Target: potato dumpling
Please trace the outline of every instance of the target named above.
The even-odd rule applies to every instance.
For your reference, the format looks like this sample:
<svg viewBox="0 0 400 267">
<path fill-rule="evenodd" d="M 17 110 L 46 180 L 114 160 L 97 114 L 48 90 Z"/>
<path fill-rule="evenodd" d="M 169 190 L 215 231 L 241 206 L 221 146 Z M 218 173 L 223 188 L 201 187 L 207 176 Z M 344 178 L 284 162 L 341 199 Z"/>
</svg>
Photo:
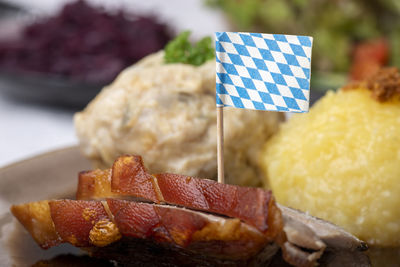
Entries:
<svg viewBox="0 0 400 267">
<path fill-rule="evenodd" d="M 199 66 L 178 63 L 172 64 L 164 64 L 164 52 L 158 52 L 147 57 L 122 72 L 112 84 L 104 88 L 98 95 L 84 110 L 76 114 L 74 118 L 77 135 L 84 155 L 93 161 L 96 167 L 109 168 L 118 156 L 126 154 L 141 155 L 151 173 L 169 172 L 213 179 L 217 177 L 217 133 L 215 97 L 215 61 L 211 60 Z M 282 117 L 280 113 L 228 108 L 224 109 L 224 124 L 225 134 L 224 138 L 225 174 L 226 182 L 241 185 L 258 186 L 262 184 L 262 171 L 257 164 L 262 146 L 272 134 L 276 132 Z"/>
<path fill-rule="evenodd" d="M 327 93 L 307 114 L 298 114 L 282 125 L 278 134 L 268 141 L 263 154 L 261 162 L 267 177 L 266 183 L 273 191 L 279 203 L 305 211 L 341 226 L 372 246 L 391 247 L 400 245 L 400 102 L 396 96 L 381 102 L 371 97 L 371 91 L 375 98 L 379 98 L 373 90 L 361 82 L 356 88 Z M 372 83 L 371 88 L 377 84 Z"/>
</svg>

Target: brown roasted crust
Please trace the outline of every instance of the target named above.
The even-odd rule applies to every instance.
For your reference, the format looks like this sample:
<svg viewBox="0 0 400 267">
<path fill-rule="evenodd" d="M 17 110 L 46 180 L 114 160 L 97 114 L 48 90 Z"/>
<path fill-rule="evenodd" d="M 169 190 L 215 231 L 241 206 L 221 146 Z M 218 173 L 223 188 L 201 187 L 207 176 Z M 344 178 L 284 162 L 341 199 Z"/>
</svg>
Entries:
<svg viewBox="0 0 400 267">
<path fill-rule="evenodd" d="M 91 230 L 95 227 L 98 222 L 105 221 L 110 221 L 109 216 L 100 201 L 66 200 L 55 200 L 49 202 L 51 218 L 55 226 L 56 231 L 63 241 L 79 247 L 87 246 L 91 245 L 90 238 Z"/>
<path fill-rule="evenodd" d="M 54 224 L 50 215 L 49 200 L 43 200 L 45 201 L 32 202 L 24 204 L 16 205 L 11 206 L 11 212 L 25 228 L 31 235 L 36 242 L 41 248 L 46 249 L 60 244 L 62 240 L 55 230 Z"/>
<path fill-rule="evenodd" d="M 116 260 L 117 262 L 130 264 L 133 259 L 154 266 L 154 257 L 146 254 L 150 248 L 156 252 L 155 257 L 159 258 L 158 252 L 163 251 L 169 256 L 171 266 L 180 266 L 191 261 L 194 265 L 209 266 L 268 266 L 280 246 L 285 261 L 299 267 L 313 267 L 322 255 L 326 247 L 325 243 L 308 225 L 311 221 L 302 222 L 303 216 L 296 220 L 288 221 L 286 207 L 286 217 L 282 217 L 282 213 L 270 192 L 255 188 L 238 187 L 209 180 L 173 174 L 151 175 L 147 173 L 139 156 L 124 156 L 118 160 L 112 170 L 80 172 L 77 200 L 48 200 L 12 206 L 11 210 L 42 248 L 47 248 L 66 242 L 83 249 L 95 256 Z M 121 246 L 130 248 L 125 253 L 121 251 Z M 113 174 L 117 175 L 116 183 L 112 183 Z M 352 252 L 348 252 L 350 261 L 354 258 Z M 326 236 L 327 227 L 322 227 L 322 231 Z M 115 198 L 128 197 L 129 201 Z M 139 202 L 143 199 L 153 204 Z M 177 205 L 182 207 L 171 206 L 164 203 Z M 360 253 L 360 261 L 365 260 Z M 106 201 L 93 200 L 106 198 Z M 118 190 L 112 191 L 115 185 Z"/>
<path fill-rule="evenodd" d="M 279 233 L 276 242 L 269 243 L 267 238 L 260 231 L 238 220 L 166 205 L 142 203 L 108 198 L 108 202 L 63 200 L 34 202 L 12 207 L 13 212 L 33 236 L 37 235 L 48 244 L 55 238 L 53 245 L 65 242 L 71 243 L 87 251 L 93 256 L 114 260 L 123 265 L 136 266 L 290 266 L 282 260 L 299 267 L 313 267 L 323 252 L 327 257 L 321 257 L 322 266 L 361 266 L 370 266 L 368 259 L 362 252 L 365 248 L 357 239 L 335 226 L 286 207 L 281 207 L 285 223 L 284 232 Z M 51 218 L 48 220 L 39 220 L 34 225 L 30 224 L 32 214 L 36 214 L 33 219 L 42 218 Z M 325 249 L 325 241 L 333 246 Z M 278 244 L 283 251 L 277 254 Z M 158 259 L 162 259 L 162 264 L 158 264 Z M 44 229 L 51 229 L 49 231 L 40 232 Z M 320 224 L 321 229 L 315 227 Z M 54 225 L 51 217 L 55 219 Z M 276 262 L 277 257 L 281 260 Z"/>
<path fill-rule="evenodd" d="M 400 97 L 400 73 L 397 67 L 387 67 L 386 68 L 382 68 L 367 80 L 360 82 L 354 82 L 342 88 L 344 90 L 350 90 L 360 88 L 366 88 L 372 92 L 372 97 L 376 100 L 380 102 L 385 102 L 391 99 Z"/>
<path fill-rule="evenodd" d="M 124 200 L 108 199 L 107 202 L 110 209 L 114 216 L 114 219 L 123 236 L 153 240 L 159 243 L 167 243 L 193 251 L 215 257 L 238 260 L 239 259 L 248 259 L 257 254 L 269 241 L 261 232 L 237 219 L 217 217 L 217 216 L 171 206 L 133 202 Z"/>
<path fill-rule="evenodd" d="M 239 219 L 255 227 L 262 232 L 271 240 L 275 240 L 277 234 L 281 232 L 283 225 L 280 211 L 276 206 L 272 193 L 258 188 L 243 187 L 218 183 L 212 180 L 198 178 L 175 174 L 149 174 L 144 166 L 140 156 L 130 156 L 126 155 L 116 159 L 111 172 L 111 180 L 104 170 L 80 173 L 77 198 L 86 200 L 108 198 L 122 198 L 131 197 L 155 203 L 166 203 L 180 206 L 195 210 L 204 211 Z"/>
<path fill-rule="evenodd" d="M 144 240 L 150 240 L 154 242 L 154 246 L 161 245 L 187 249 L 195 253 L 222 259 L 239 260 L 248 260 L 262 251 L 270 241 L 262 233 L 255 228 L 236 219 L 222 217 L 177 207 L 112 199 L 108 199 L 107 202 L 76 200 L 60 200 L 33 202 L 13 207 L 12 209 L 25 227 L 42 247 L 49 247 L 64 243 L 69 243 L 78 247 L 105 247 L 119 241 L 122 237 L 126 237 Z M 32 224 L 31 220 L 36 220 L 40 216 L 47 219 Z M 111 215 L 107 214 L 106 207 L 110 210 Z M 37 206 L 41 208 L 29 209 Z"/>
<path fill-rule="evenodd" d="M 284 223 L 282 213 L 277 204 L 275 201 L 275 199 L 271 194 L 271 199 L 268 204 L 268 218 L 267 216 L 268 232 L 269 236 L 274 239 L 277 243 L 281 245 L 280 240 L 282 240 L 282 238 L 286 238 L 284 232 L 282 231 Z"/>
<path fill-rule="evenodd" d="M 238 218 L 255 227 L 268 236 L 274 237 L 277 235 L 271 235 L 271 231 L 275 231 L 274 227 L 275 225 L 280 233 L 283 224 L 278 225 L 268 224 L 268 217 L 280 216 L 279 210 L 275 210 L 279 213 L 271 214 L 275 211 L 270 209 L 275 205 L 271 192 L 257 188 L 241 187 L 233 185 L 218 183 L 212 180 L 195 178 L 182 175 L 172 174 L 157 174 L 155 176 L 162 195 L 165 202 L 197 210 L 205 211 L 220 214 L 234 218 Z"/>
<path fill-rule="evenodd" d="M 121 156 L 114 162 L 112 168 L 111 188 L 112 192 L 118 193 L 122 195 L 131 195 L 137 197 L 143 197 L 155 203 L 162 201 L 157 191 L 157 187 L 154 181 L 154 177 L 148 173 L 146 169 L 140 156 L 134 156 L 127 155 Z"/>
<path fill-rule="evenodd" d="M 102 170 L 96 169 L 96 170 L 80 172 L 78 176 L 78 185 L 76 195 L 76 199 L 83 199 L 81 200 L 94 199 L 92 196 L 95 196 L 100 199 L 110 197 L 118 196 L 120 194 L 111 192 L 111 169 Z"/>
</svg>

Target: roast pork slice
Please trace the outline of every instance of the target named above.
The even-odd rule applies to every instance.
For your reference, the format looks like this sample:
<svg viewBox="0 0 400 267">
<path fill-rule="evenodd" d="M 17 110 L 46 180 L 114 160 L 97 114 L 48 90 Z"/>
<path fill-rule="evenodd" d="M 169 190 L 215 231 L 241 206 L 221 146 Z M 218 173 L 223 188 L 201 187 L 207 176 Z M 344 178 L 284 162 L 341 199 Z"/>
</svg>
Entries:
<svg viewBox="0 0 400 267">
<path fill-rule="evenodd" d="M 158 266 L 157 260 L 161 254 L 164 261 L 171 266 L 189 265 L 214 266 L 283 266 L 289 264 L 300 267 L 312 267 L 319 263 L 323 266 L 342 266 L 344 262 L 351 262 L 353 266 L 370 266 L 368 258 L 363 252 L 367 247 L 364 243 L 335 225 L 283 206 L 278 207 L 270 191 L 223 184 L 210 180 L 172 174 L 160 174 L 152 175 L 147 172 L 140 156 L 122 156 L 115 161 L 112 169 L 80 172 L 76 200 L 49 200 L 12 206 L 11 210 L 42 248 L 47 248 L 66 242 L 84 249 L 94 256 L 115 260 L 125 265 L 142 266 Z"/>
<path fill-rule="evenodd" d="M 136 156 L 122 156 L 114 164 L 112 170 L 86 172 L 80 173 L 77 197 L 79 199 L 101 199 L 111 196 L 119 198 L 137 198 L 152 202 L 174 204 L 196 210 L 214 213 L 231 217 L 236 217 L 258 229 L 269 237 L 275 237 L 275 241 L 279 244 L 282 250 L 282 255 L 285 260 L 295 266 L 313 266 L 320 259 L 324 252 L 328 251 L 321 260 L 329 256 L 331 260 L 345 254 L 347 258 L 353 259 L 354 266 L 369 266 L 369 261 L 363 250 L 367 249 L 364 243 L 340 228 L 330 223 L 320 220 L 301 212 L 282 206 L 277 207 L 270 192 L 259 189 L 222 184 L 209 180 L 173 174 L 160 174 L 152 175 L 148 174 L 140 157 Z M 283 212 L 284 224 L 283 233 L 278 226 L 282 223 L 281 212 Z M 153 192 L 147 197 L 148 188 L 153 188 Z"/>
<path fill-rule="evenodd" d="M 244 264 L 256 260 L 267 261 L 266 254 L 273 255 L 278 250 L 278 246 L 257 229 L 235 218 L 228 218 L 178 207 L 136 202 L 114 199 L 109 199 L 105 201 L 63 200 L 55 200 L 36 202 L 13 206 L 11 210 L 17 218 L 36 240 L 40 237 L 38 244 L 44 249 L 61 243 L 69 243 L 75 246 L 84 248 L 93 253 L 99 253 L 103 255 L 101 251 L 94 248 L 118 247 L 122 237 L 125 244 L 128 239 L 133 242 L 130 246 L 143 242 L 142 248 L 149 246 L 154 248 L 159 246 L 161 250 L 173 251 L 182 255 L 190 255 L 206 261 L 208 257 L 211 262 L 216 261 Z M 33 225 L 30 222 L 35 211 L 26 208 L 40 205 L 43 211 L 40 215 L 52 220 L 42 220 Z"/>
<path fill-rule="evenodd" d="M 173 244 L 191 251 L 215 257 L 233 260 L 238 260 L 249 259 L 259 253 L 268 243 L 273 242 L 255 228 L 235 218 L 225 218 L 218 216 L 176 207 L 134 202 L 121 200 L 109 199 L 107 202 L 110 210 L 114 217 L 115 222 L 123 236 L 154 240 L 160 243 L 166 243 Z"/>
<path fill-rule="evenodd" d="M 17 205 L 11 206 L 11 212 L 19 221 L 30 234 L 35 241 L 41 248 L 46 249 L 61 244 L 62 240 L 57 233 L 55 229 L 53 221 L 51 217 L 49 203 L 48 199 L 41 201 L 33 202 Z"/>
<path fill-rule="evenodd" d="M 46 248 L 67 242 L 80 247 L 96 257 L 111 259 L 128 266 L 158 266 L 160 259 L 171 266 L 195 265 L 206 266 L 287 266 L 312 267 L 318 262 L 321 266 L 353 266 L 357 267 L 370 266 L 369 259 L 363 252 L 367 247 L 364 243 L 335 225 L 286 207 L 280 206 L 283 212 L 285 236 L 282 236 L 281 253 L 277 253 L 279 249 L 277 243 L 267 239 L 259 230 L 237 219 L 223 217 L 178 207 L 144 203 L 109 198 L 107 201 L 86 201 L 62 200 L 42 201 L 13 206 L 12 211 L 41 247 Z"/>
<path fill-rule="evenodd" d="M 239 219 L 255 227 L 268 236 L 275 237 L 281 232 L 282 221 L 280 211 L 277 207 L 271 192 L 257 188 L 243 187 L 218 183 L 212 180 L 197 178 L 174 174 L 160 174 L 150 175 L 146 170 L 140 156 L 121 156 L 115 162 L 111 170 L 86 172 L 80 173 L 77 195 L 77 199 L 100 199 L 108 197 L 132 197 L 156 203 L 166 203 L 180 206 L 195 210 L 204 211 Z"/>
<path fill-rule="evenodd" d="M 71 243 L 72 245 L 82 247 L 92 245 L 88 238 L 90 232 L 95 224 L 99 221 L 110 221 L 109 216 L 100 201 L 85 201 L 63 200 L 44 200 L 42 201 L 32 202 L 11 206 L 11 211 L 17 219 L 31 235 L 36 242 L 41 248 L 46 249 L 64 243 Z"/>
</svg>

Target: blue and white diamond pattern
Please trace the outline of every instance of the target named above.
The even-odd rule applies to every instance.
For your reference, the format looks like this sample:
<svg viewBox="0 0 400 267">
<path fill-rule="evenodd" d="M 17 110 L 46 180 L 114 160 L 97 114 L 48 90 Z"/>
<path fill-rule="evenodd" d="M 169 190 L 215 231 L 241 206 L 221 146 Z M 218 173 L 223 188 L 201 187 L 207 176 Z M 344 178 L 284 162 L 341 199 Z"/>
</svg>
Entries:
<svg viewBox="0 0 400 267">
<path fill-rule="evenodd" d="M 240 108 L 289 112 L 307 112 L 309 107 L 309 100 L 311 61 L 312 37 L 304 36 L 233 32 L 216 32 L 216 100 L 217 106 L 230 106 Z"/>
</svg>

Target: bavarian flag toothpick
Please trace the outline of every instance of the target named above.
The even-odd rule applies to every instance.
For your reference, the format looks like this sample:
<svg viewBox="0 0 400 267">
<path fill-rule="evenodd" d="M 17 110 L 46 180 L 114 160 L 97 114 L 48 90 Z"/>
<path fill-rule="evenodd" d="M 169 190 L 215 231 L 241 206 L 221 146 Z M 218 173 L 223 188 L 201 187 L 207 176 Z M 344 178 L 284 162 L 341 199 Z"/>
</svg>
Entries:
<svg viewBox="0 0 400 267">
<path fill-rule="evenodd" d="M 309 106 L 310 79 L 311 73 L 311 54 L 313 38 L 308 36 L 235 32 L 215 32 L 216 60 L 216 95 L 218 142 L 218 181 L 224 183 L 223 152 L 223 107 L 231 107 L 258 110 L 301 113 L 308 112 Z"/>
</svg>

